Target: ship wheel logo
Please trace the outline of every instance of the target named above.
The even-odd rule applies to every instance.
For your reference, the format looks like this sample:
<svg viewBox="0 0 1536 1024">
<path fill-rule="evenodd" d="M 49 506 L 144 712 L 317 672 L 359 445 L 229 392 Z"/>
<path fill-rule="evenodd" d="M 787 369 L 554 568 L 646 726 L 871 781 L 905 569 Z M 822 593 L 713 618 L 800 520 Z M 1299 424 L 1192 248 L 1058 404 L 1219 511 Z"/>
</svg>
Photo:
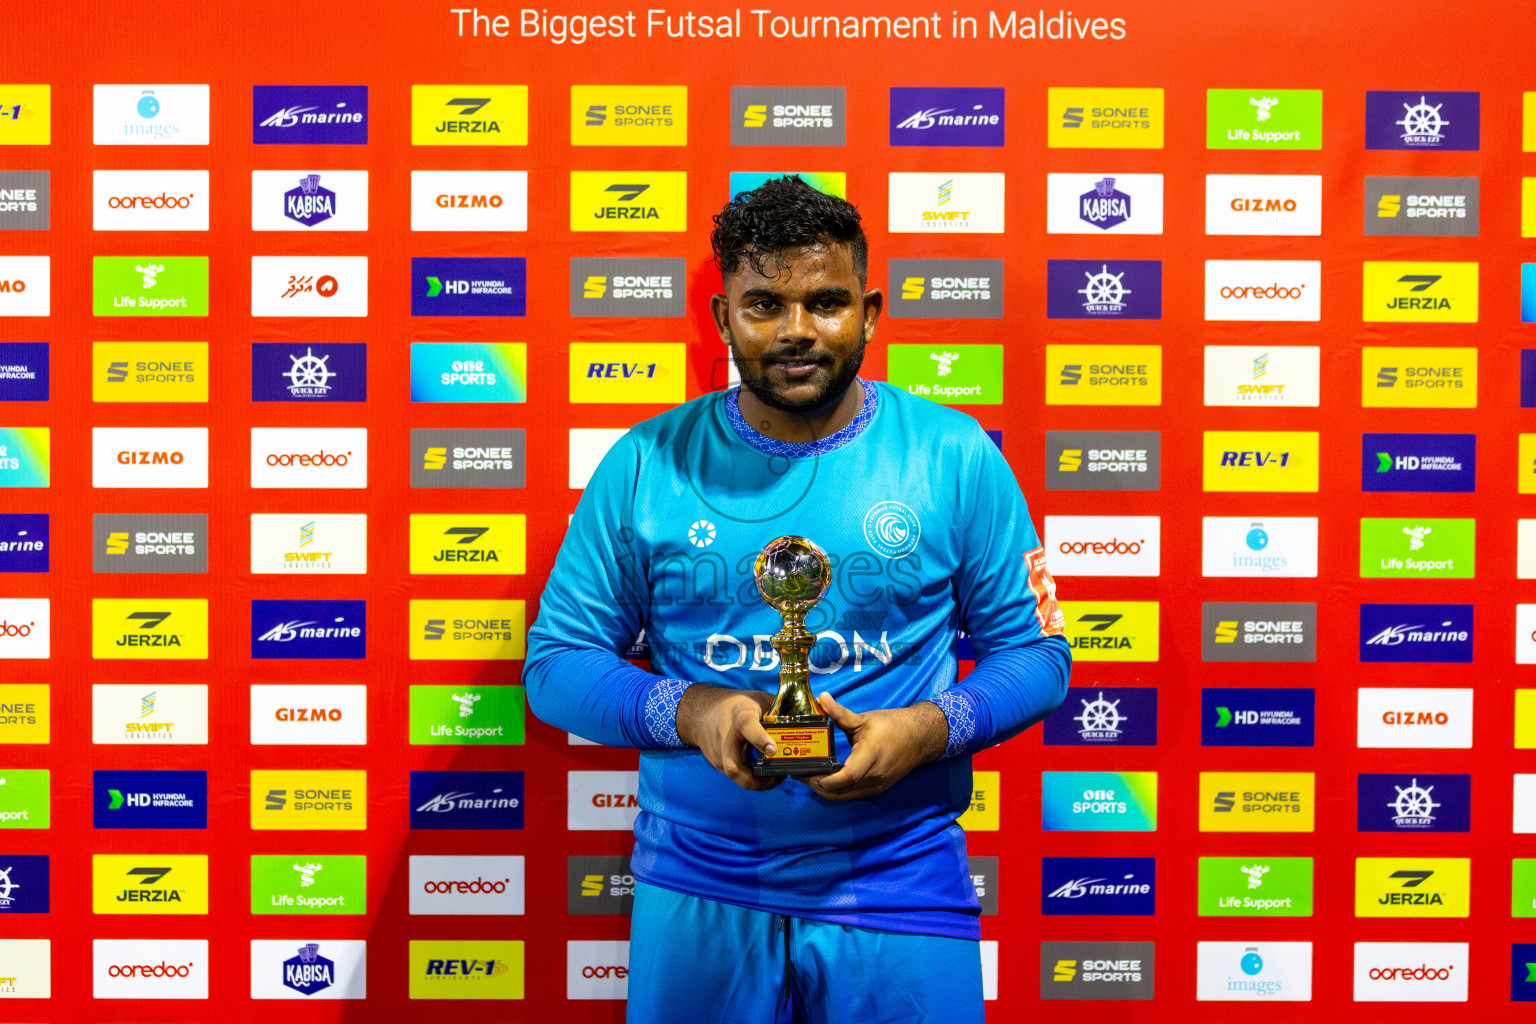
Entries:
<svg viewBox="0 0 1536 1024">
<path fill-rule="evenodd" d="M 1387 805 L 1394 810 L 1394 823 L 1401 825 L 1432 825 L 1434 818 L 1432 811 L 1442 806 L 1433 801 L 1431 794 L 1434 786 L 1420 787 L 1415 777 L 1408 787 L 1396 787 L 1398 794 L 1397 798 Z"/>
<path fill-rule="evenodd" d="M 322 394 L 328 390 L 328 380 L 338 374 L 328 370 L 327 365 L 329 354 L 319 357 L 314 356 L 311 348 L 307 348 L 304 357 L 289 355 L 293 367 L 282 375 L 290 380 L 289 391 L 298 394 Z"/>
<path fill-rule="evenodd" d="M 1105 264 L 1099 273 L 1084 272 L 1087 279 L 1086 286 L 1077 292 L 1085 296 L 1084 303 L 1085 311 L 1091 313 L 1120 313 L 1124 307 L 1123 297 L 1132 291 L 1123 285 L 1124 270 L 1118 274 L 1111 274 Z"/>
<path fill-rule="evenodd" d="M 1072 719 L 1081 725 L 1080 735 L 1085 739 L 1118 739 L 1120 724 L 1130 719 L 1118 711 L 1119 699 L 1107 701 L 1101 691 L 1093 701 L 1079 699 L 1084 708 L 1080 715 Z"/>
<path fill-rule="evenodd" d="M 1404 104 L 1405 114 L 1403 119 L 1395 123 L 1404 129 L 1403 139 L 1406 143 L 1418 145 L 1434 145 L 1442 141 L 1442 129 L 1450 123 L 1442 118 L 1440 111 L 1443 104 L 1433 106 L 1427 105 L 1427 97 L 1421 95 L 1419 104 Z"/>
</svg>

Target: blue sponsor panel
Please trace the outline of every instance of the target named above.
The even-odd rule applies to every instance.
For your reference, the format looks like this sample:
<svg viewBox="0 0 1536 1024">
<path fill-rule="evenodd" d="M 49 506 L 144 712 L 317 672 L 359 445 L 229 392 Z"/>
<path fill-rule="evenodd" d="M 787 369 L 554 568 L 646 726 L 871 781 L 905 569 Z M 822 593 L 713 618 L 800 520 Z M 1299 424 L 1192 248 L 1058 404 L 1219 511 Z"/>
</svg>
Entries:
<svg viewBox="0 0 1536 1024">
<path fill-rule="evenodd" d="M 1257 747 L 1264 746 L 1310 747 L 1315 743 L 1315 690 L 1310 688 L 1203 688 L 1202 696 L 1201 746 Z"/>
<path fill-rule="evenodd" d="M 47 914 L 50 909 L 50 870 L 49 857 L 45 855 L 16 855 L 0 853 L 0 918 L 13 914 Z"/>
<path fill-rule="evenodd" d="M 889 145 L 894 146 L 944 146 L 999 147 L 1005 145 L 1005 90 L 1001 88 L 927 88 L 895 87 L 890 90 L 890 114 Z"/>
<path fill-rule="evenodd" d="M 1361 662 L 1415 663 L 1470 663 L 1472 659 L 1474 605 L 1407 604 L 1361 604 L 1360 609 L 1359 655 Z"/>
<path fill-rule="evenodd" d="M 1161 319 L 1162 262 L 1149 260 L 1049 260 L 1048 264 L 1047 287 L 1047 317 L 1054 319 Z"/>
<path fill-rule="evenodd" d="M 35 342 L 0 342 L 0 401 L 49 401 L 49 347 L 47 343 Z"/>
<path fill-rule="evenodd" d="M 0 514 L 0 573 L 19 572 L 48 572 L 50 560 L 49 514 L 19 514 Z"/>
<path fill-rule="evenodd" d="M 252 402 L 302 402 L 316 404 L 335 402 L 362 402 L 367 400 L 367 343 L 252 343 Z"/>
<path fill-rule="evenodd" d="M 1070 687 L 1062 705 L 1043 721 L 1043 743 L 1048 746 L 1156 746 L 1158 733 L 1157 718 L 1158 710 L 1157 689 L 1152 687 Z"/>
<path fill-rule="evenodd" d="M 326 144 L 365 145 L 368 141 L 368 87 L 359 85 L 255 85 L 253 89 L 253 144 Z"/>
<path fill-rule="evenodd" d="M 522 830 L 524 821 L 524 774 L 519 771 L 412 771 L 410 775 L 410 830 Z"/>
<path fill-rule="evenodd" d="M 1373 492 L 1470 493 L 1476 490 L 1476 434 L 1431 434 L 1367 433 L 1362 435 L 1362 491 Z"/>
<path fill-rule="evenodd" d="M 1419 91 L 1366 91 L 1366 149 L 1371 150 L 1430 150 L 1475 151 L 1480 148 L 1480 94 L 1475 92 Z"/>
<path fill-rule="evenodd" d="M 94 829 L 207 829 L 207 773 L 203 771 L 98 771 L 93 772 L 92 804 Z"/>
<path fill-rule="evenodd" d="M 361 600 L 252 600 L 251 605 L 251 658 L 256 659 L 363 659 L 366 655 L 366 602 Z"/>
<path fill-rule="evenodd" d="M 1511 943 L 1511 1001 L 1536 1002 L 1536 943 Z"/>
<path fill-rule="evenodd" d="M 1155 913 L 1156 859 L 1151 857 L 1043 857 L 1042 862 L 1041 889 L 1041 914 L 1049 916 L 1078 915 L 1107 916 L 1150 916 Z"/>
<path fill-rule="evenodd" d="M 1536 349 L 1522 349 L 1520 355 L 1520 403 L 1522 408 L 1536 408 Z M 1532 280 L 1532 296 L 1536 299 L 1536 280 Z"/>
<path fill-rule="evenodd" d="M 1357 831 L 1364 832 L 1470 832 L 1471 776 L 1466 774 L 1395 773 L 1391 774 L 1359 774 L 1358 779 Z"/>
<path fill-rule="evenodd" d="M 411 316 L 461 316 L 522 317 L 526 311 L 526 259 L 521 257 L 473 257 L 427 258 L 412 258 L 411 285 Z"/>
</svg>

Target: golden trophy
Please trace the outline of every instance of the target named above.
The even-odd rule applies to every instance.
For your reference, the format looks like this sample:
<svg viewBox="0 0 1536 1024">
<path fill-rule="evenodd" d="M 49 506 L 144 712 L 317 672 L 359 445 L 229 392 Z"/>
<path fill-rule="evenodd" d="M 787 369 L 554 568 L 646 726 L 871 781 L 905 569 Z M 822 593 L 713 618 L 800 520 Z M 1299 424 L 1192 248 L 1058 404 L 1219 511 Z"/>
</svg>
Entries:
<svg viewBox="0 0 1536 1024">
<path fill-rule="evenodd" d="M 782 629 L 770 639 L 780 659 L 780 687 L 774 703 L 761 720 L 777 748 L 773 756 L 760 756 L 753 763 L 754 777 L 805 776 L 833 773 L 842 767 L 836 759 L 833 726 L 809 686 L 809 654 L 817 639 L 804 628 L 805 615 L 822 599 L 831 582 L 831 567 L 827 555 L 813 541 L 787 534 L 772 541 L 759 553 L 754 566 L 755 583 L 764 601 L 782 615 Z"/>
</svg>

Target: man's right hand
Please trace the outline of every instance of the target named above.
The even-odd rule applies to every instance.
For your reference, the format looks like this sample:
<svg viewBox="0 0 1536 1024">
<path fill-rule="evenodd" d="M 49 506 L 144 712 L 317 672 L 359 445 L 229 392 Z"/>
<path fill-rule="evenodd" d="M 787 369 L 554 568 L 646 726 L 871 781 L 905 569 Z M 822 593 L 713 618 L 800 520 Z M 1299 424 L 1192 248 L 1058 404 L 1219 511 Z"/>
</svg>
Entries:
<svg viewBox="0 0 1536 1024">
<path fill-rule="evenodd" d="M 748 745 L 771 755 L 775 746 L 761 723 L 761 716 L 772 704 L 772 696 L 762 691 L 731 689 L 695 683 L 684 692 L 677 706 L 676 723 L 678 735 L 687 744 L 699 748 L 711 765 L 745 790 L 768 790 L 782 783 L 783 777 L 760 778 L 753 775 Z"/>
</svg>

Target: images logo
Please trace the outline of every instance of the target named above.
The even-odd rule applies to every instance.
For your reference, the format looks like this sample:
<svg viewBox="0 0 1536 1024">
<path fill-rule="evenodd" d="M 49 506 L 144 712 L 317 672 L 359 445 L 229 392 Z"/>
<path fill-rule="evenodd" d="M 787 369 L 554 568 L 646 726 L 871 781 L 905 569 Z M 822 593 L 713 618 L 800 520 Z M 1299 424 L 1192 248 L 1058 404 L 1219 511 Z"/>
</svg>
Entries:
<svg viewBox="0 0 1536 1024">
<path fill-rule="evenodd" d="M 411 145 L 449 146 L 526 146 L 528 131 L 528 87 L 524 85 L 412 85 Z"/>
<path fill-rule="evenodd" d="M 360 915 L 366 913 L 366 857 L 359 855 L 312 854 L 298 855 L 255 855 L 251 856 L 251 914 L 267 915 Z"/>
<path fill-rule="evenodd" d="M 1160 319 L 1162 314 L 1162 262 L 1146 260 L 1049 260 L 1047 268 L 1047 317 L 1079 319 Z"/>
<path fill-rule="evenodd" d="M 307 343 L 303 345 L 256 342 L 251 345 L 252 402 L 297 402 L 318 403 L 367 401 L 367 343 Z"/>
<path fill-rule="evenodd" d="M 499 317 L 524 316 L 526 312 L 526 260 L 522 258 L 418 258 L 412 258 L 412 316 L 484 316 Z"/>
<path fill-rule="evenodd" d="M 1318 569 L 1318 519 L 1307 517 L 1254 519 L 1243 517 L 1204 517 L 1202 521 L 1202 577 L 1316 577 Z"/>
<path fill-rule="evenodd" d="M 1158 490 L 1160 486 L 1160 431 L 1048 431 L 1046 435 L 1046 490 Z"/>
<path fill-rule="evenodd" d="M 48 343 L 0 342 L 0 401 L 47 401 L 49 397 L 49 350 Z"/>
<path fill-rule="evenodd" d="M 1048 916 L 1066 915 L 1151 916 L 1155 911 L 1156 860 L 1150 857 L 1123 858 L 1115 857 L 1043 857 L 1042 861 L 1041 890 L 1041 914 Z"/>
<path fill-rule="evenodd" d="M 524 777 L 521 771 L 412 771 L 410 777 L 410 829 L 415 830 L 499 830 L 522 829 L 524 820 Z"/>
<path fill-rule="evenodd" d="M 1203 832 L 1310 832 L 1314 831 L 1315 777 L 1312 773 L 1257 773 L 1201 772 L 1199 784 L 1199 830 Z"/>
<path fill-rule="evenodd" d="M 46 317 L 51 313 L 51 258 L 44 256 L 0 256 L 0 317 Z"/>
<path fill-rule="evenodd" d="M 1315 710 L 1315 690 L 1308 688 L 1202 688 L 1201 746 L 1259 747 L 1264 746 L 1310 747 L 1314 745 Z"/>
<path fill-rule="evenodd" d="M 51 803 L 50 772 L 45 769 L 0 769 L 0 811 L 0 829 L 49 829 L 51 825 Z"/>
<path fill-rule="evenodd" d="M 203 771 L 94 771 L 93 776 L 93 828 L 207 829 L 207 773 Z"/>
<path fill-rule="evenodd" d="M 45 514 L 0 513 L 0 572 L 48 572 L 50 560 L 49 545 L 49 516 Z"/>
<path fill-rule="evenodd" d="M 1158 788 L 1156 772 L 1047 772 L 1042 773 L 1042 828 L 1046 831 L 1156 831 Z"/>
<path fill-rule="evenodd" d="M 1322 141 L 1322 91 L 1285 89 L 1207 89 L 1207 149 L 1320 150 Z"/>
<path fill-rule="evenodd" d="M 1003 345 L 915 345 L 893 344 L 888 347 L 888 380 L 894 386 L 904 388 L 907 392 L 944 404 L 958 405 L 979 404 L 1000 404 L 1003 399 Z"/>
<path fill-rule="evenodd" d="M 687 229 L 687 171 L 572 171 L 570 175 L 571 192 L 570 227 L 571 231 L 634 232 L 681 232 Z"/>
<path fill-rule="evenodd" d="M 455 940 L 411 940 L 409 944 L 409 990 L 411 999 L 524 999 L 524 943 L 519 941 Z"/>
<path fill-rule="evenodd" d="M 1146 149 L 1162 149 L 1164 134 L 1164 90 L 1148 88 L 1076 88 L 1052 87 L 1048 89 L 1047 142 L 1049 148 Z"/>
<path fill-rule="evenodd" d="M 1363 265 L 1362 319 L 1366 322 L 1408 322 L 1475 323 L 1478 319 L 1479 285 L 1479 265 L 1474 262 L 1444 262 L 1434 263 L 1365 261 Z M 1443 349 L 1395 350 L 1420 353 L 1427 358 L 1432 353 L 1454 351 Z M 1450 386 L 1420 384 L 1417 386 Z M 1409 381 L 1410 387 L 1419 382 Z"/>
<path fill-rule="evenodd" d="M 412 514 L 410 518 L 410 570 L 412 574 L 519 574 L 525 571 L 526 547 L 526 516 L 501 514 L 470 515 Z"/>
<path fill-rule="evenodd" d="M 50 908 L 50 870 L 49 857 L 45 855 L 0 855 L 0 885 L 0 916 L 19 914 L 47 914 Z M 14 960 L 7 959 L 7 967 L 15 967 Z"/>
<path fill-rule="evenodd" d="M 49 145 L 51 141 L 51 86 L 46 84 L 0 84 L 0 145 Z"/>
<path fill-rule="evenodd" d="M 250 820 L 252 830 L 361 830 L 366 828 L 367 772 L 359 770 L 306 770 L 252 770 L 250 788 Z"/>
<path fill-rule="evenodd" d="M 1358 692 L 1358 721 L 1357 746 L 1361 748 L 1466 749 L 1472 747 L 1473 707 L 1473 691 L 1469 689 L 1423 688 L 1360 688 Z"/>
<path fill-rule="evenodd" d="M 410 911 L 411 915 L 520 915 L 524 913 L 524 886 L 525 862 L 523 856 L 411 856 L 409 865 Z"/>
<path fill-rule="evenodd" d="M 206 599 L 111 599 L 97 598 L 92 600 L 92 657 L 96 659 L 206 659 L 208 655 L 208 603 Z"/>
<path fill-rule="evenodd" d="M 846 139 L 846 89 L 842 87 L 761 87 L 733 86 L 731 92 L 731 146 L 844 146 Z"/>
<path fill-rule="evenodd" d="M 411 432 L 411 488 L 520 488 L 524 486 L 526 437 L 524 429 L 413 428 Z"/>
<path fill-rule="evenodd" d="M 930 173 L 890 172 L 888 180 L 888 230 L 892 233 L 964 232 L 975 233 L 1000 233 L 1004 232 L 1005 190 L 1005 175 L 1001 173 Z"/>
<path fill-rule="evenodd" d="M 1476 237 L 1479 233 L 1479 179 L 1475 177 L 1369 177 L 1365 178 L 1364 207 L 1364 233 L 1368 236 L 1447 236 Z"/>
<path fill-rule="evenodd" d="M 1198 942 L 1197 947 L 1197 999 L 1201 1001 L 1310 1001 L 1312 997 L 1312 942 L 1266 942 L 1250 944 L 1239 942 Z"/>
<path fill-rule="evenodd" d="M 1230 175 L 1208 174 L 1206 178 L 1205 229 L 1207 235 L 1317 236 L 1321 234 L 1322 177 L 1318 175 Z"/>
<path fill-rule="evenodd" d="M 656 85 L 622 86 L 572 85 L 570 97 L 570 142 L 572 146 L 683 146 L 687 145 L 688 87 Z"/>
<path fill-rule="evenodd" d="M 208 857 L 204 855 L 131 854 L 127 855 L 97 854 L 93 856 L 93 912 L 97 914 L 208 914 Z"/>
<path fill-rule="evenodd" d="M 1202 662 L 1255 661 L 1309 662 L 1316 660 L 1316 605 L 1309 603 L 1214 603 L 1202 603 Z"/>
<path fill-rule="evenodd" d="M 252 143 L 257 144 L 332 144 L 365 145 L 368 140 L 368 86 L 256 85 L 253 89 L 252 122 Z"/>
<path fill-rule="evenodd" d="M 93 188 L 92 212 L 94 231 L 163 231 L 168 230 L 207 231 L 209 220 L 209 172 L 205 170 L 94 170 L 92 174 Z"/>
<path fill-rule="evenodd" d="M 1001 88 L 919 88 L 893 87 L 890 91 L 890 146 L 969 146 L 1002 147 L 1005 140 L 1005 90 Z"/>
<path fill-rule="evenodd" d="M 1360 521 L 1360 575 L 1364 578 L 1454 578 L 1469 579 L 1475 577 L 1475 519 L 1381 519 L 1365 518 Z"/>
<path fill-rule="evenodd" d="M 251 605 L 251 658 L 256 659 L 360 659 L 366 657 L 366 601 L 312 601 L 252 600 Z"/>
<path fill-rule="evenodd" d="M 1200 857 L 1199 861 L 1198 914 L 1204 916 L 1309 917 L 1313 914 L 1313 859 L 1300 857 L 1236 858 L 1232 857 Z"/>
<path fill-rule="evenodd" d="M 901 283 L 900 290 L 889 297 L 889 315 L 898 318 L 1002 318 L 1004 265 L 1002 260 L 891 259 L 889 263 L 888 280 Z"/>
<path fill-rule="evenodd" d="M 1206 260 L 1205 265 L 1205 321 L 1318 321 L 1320 317 L 1321 261 L 1283 260 Z"/>
<path fill-rule="evenodd" d="M 1151 942 L 1106 942 L 1046 941 L 1041 943 L 1040 960 L 1040 999 L 1045 1000 L 1152 1000 L 1155 988 L 1155 944 Z"/>
<path fill-rule="evenodd" d="M 1358 779 L 1357 828 L 1358 832 L 1469 832 L 1470 826 L 1471 775 L 1377 774 L 1359 774 Z"/>
<path fill-rule="evenodd" d="M 96 145 L 209 145 L 209 85 L 112 85 L 94 84 L 93 140 Z"/>
<path fill-rule="evenodd" d="M 1095 687 L 1069 688 L 1064 704 L 1044 720 L 1044 745 L 1051 746 L 1114 745 L 1119 746 L 1155 746 L 1157 742 L 1157 692 L 1153 687 L 1112 688 Z"/>
<path fill-rule="evenodd" d="M 1366 91 L 1366 149 L 1371 150 L 1448 150 L 1477 151 L 1480 146 L 1480 94 L 1476 92 L 1406 92 Z"/>
</svg>

